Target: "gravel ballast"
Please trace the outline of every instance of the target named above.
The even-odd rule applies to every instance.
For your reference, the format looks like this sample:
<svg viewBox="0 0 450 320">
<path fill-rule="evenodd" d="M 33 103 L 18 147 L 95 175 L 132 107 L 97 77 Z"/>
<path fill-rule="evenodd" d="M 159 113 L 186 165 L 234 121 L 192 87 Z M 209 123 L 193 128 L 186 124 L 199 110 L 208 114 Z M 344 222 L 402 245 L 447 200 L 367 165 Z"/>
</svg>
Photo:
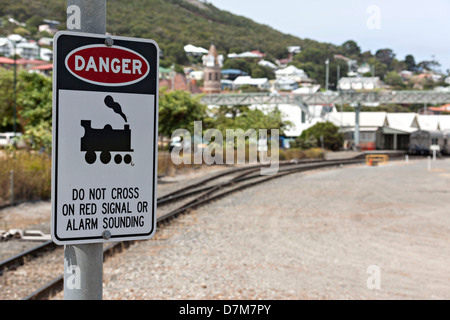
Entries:
<svg viewBox="0 0 450 320">
<path fill-rule="evenodd" d="M 104 299 L 450 299 L 449 254 L 450 217 L 448 210 L 450 171 L 450 160 L 438 160 L 433 163 L 431 171 L 427 170 L 427 161 L 394 162 L 384 167 L 353 166 L 291 175 L 242 191 L 185 215 L 158 231 L 154 239 L 137 243 L 124 253 L 110 259 L 104 263 Z"/>
</svg>

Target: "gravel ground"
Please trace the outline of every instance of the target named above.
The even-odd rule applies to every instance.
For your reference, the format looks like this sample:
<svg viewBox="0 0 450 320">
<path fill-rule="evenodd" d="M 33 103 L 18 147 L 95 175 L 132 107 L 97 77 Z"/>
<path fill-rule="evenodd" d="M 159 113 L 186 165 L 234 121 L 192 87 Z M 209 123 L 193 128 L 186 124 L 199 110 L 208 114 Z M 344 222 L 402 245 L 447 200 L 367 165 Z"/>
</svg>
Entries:
<svg viewBox="0 0 450 320">
<path fill-rule="evenodd" d="M 233 196 L 213 203 L 180 218 L 158 232 L 153 240 L 140 242 L 125 253 L 106 261 L 104 267 L 104 299 L 450 299 L 449 252 L 450 216 L 448 212 L 448 200 L 450 176 L 450 160 L 440 160 L 433 163 L 433 169 L 428 172 L 426 161 L 399 162 L 377 167 L 356 166 L 291 175 L 238 193 Z"/>
<path fill-rule="evenodd" d="M 243 191 L 182 216 L 158 231 L 152 240 L 138 242 L 124 253 L 109 259 L 104 263 L 104 299 L 450 299 L 449 252 L 450 217 L 447 208 L 450 177 L 450 160 L 437 160 L 429 172 L 426 161 L 394 162 L 385 167 L 348 166 L 335 170 L 323 170 L 287 176 Z M 158 195 L 172 190 L 189 181 L 180 177 L 158 185 Z M 370 265 L 380 271 L 380 288 L 368 289 L 368 280 L 374 278 L 367 271 Z M 33 211 L 46 213 L 49 220 L 49 202 L 47 206 L 25 205 L 18 212 Z M 5 210 L 0 211 L 0 219 L 13 219 L 14 213 L 5 214 Z M 201 174 L 195 174 L 191 179 L 200 179 Z M 55 299 L 63 298 L 61 293 Z M 62 272 L 62 252 L 60 262 Z"/>
<path fill-rule="evenodd" d="M 12 229 L 29 230 L 39 230 L 46 234 L 50 234 L 51 230 L 50 222 L 51 222 L 51 201 L 35 201 L 4 208 L 0 210 L 0 235 Z M 168 176 L 158 179 L 157 192 L 157 196 L 159 197 L 206 178 L 231 169 L 233 167 L 219 166 L 207 166 L 200 169 L 184 170 L 183 172 L 173 177 Z M 11 240 L 9 241 L 0 241 L 0 261 L 4 260 L 40 244 L 39 241 L 31 241 Z"/>
</svg>

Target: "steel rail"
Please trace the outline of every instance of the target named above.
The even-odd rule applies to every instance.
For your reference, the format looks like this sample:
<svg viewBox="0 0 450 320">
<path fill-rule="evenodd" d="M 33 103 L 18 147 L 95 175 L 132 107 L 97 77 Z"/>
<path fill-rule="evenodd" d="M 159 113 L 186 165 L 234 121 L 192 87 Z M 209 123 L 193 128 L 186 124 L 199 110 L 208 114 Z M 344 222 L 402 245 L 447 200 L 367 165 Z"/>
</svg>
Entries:
<svg viewBox="0 0 450 320">
<path fill-rule="evenodd" d="M 54 250 L 58 246 L 51 240 L 44 243 L 4 260 L 0 262 L 0 276 L 7 270 L 14 269 L 24 264 L 24 263 L 46 252 Z M 246 167 L 247 168 L 239 168 L 226 171 L 205 179 L 199 182 L 177 190 L 171 193 L 161 197 L 157 201 L 157 206 L 163 206 L 176 200 L 180 200 L 187 197 L 205 191 L 202 189 L 189 192 L 187 191 L 196 188 L 220 177 L 232 174 L 250 168 Z M 207 189 L 213 188 L 212 186 L 204 188 Z M 261 166 L 257 165 L 253 168 L 258 168 Z"/>
<path fill-rule="evenodd" d="M 51 240 L 49 240 L 40 245 L 16 255 L 1 262 L 0 263 L 0 277 L 5 270 L 12 269 L 16 268 L 21 265 L 33 258 L 38 256 L 45 252 L 54 250 L 58 246 Z"/>
<path fill-rule="evenodd" d="M 278 173 L 270 176 L 262 176 L 259 174 L 252 175 L 244 174 L 238 178 L 227 182 L 224 182 L 212 187 L 196 198 L 172 211 L 157 218 L 157 225 L 160 227 L 174 219 L 180 215 L 188 211 L 224 197 L 233 193 L 273 179 L 280 178 L 287 175 L 299 172 L 328 167 L 337 166 L 345 164 L 357 164 L 365 161 L 359 157 L 354 159 L 334 160 L 329 160 L 307 164 L 300 164 L 280 169 Z M 24 298 L 23 300 L 29 300 L 48 299 L 57 292 L 63 289 L 64 276 L 60 276 Z M 104 260 L 118 252 L 120 252 L 132 245 L 136 241 L 119 242 L 110 246 L 103 251 L 104 256 Z M 234 185 L 238 186 L 215 195 L 211 195 L 218 191 Z M 239 185 L 239 183 L 257 178 L 258 180 Z"/>
</svg>

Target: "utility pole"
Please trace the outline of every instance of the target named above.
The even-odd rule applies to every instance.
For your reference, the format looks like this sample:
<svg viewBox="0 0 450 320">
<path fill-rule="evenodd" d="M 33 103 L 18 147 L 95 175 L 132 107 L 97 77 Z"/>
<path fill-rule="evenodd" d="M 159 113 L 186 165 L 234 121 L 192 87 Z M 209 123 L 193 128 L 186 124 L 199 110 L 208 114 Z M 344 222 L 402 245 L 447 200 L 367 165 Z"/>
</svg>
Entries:
<svg viewBox="0 0 450 320">
<path fill-rule="evenodd" d="M 8 40 L 12 43 L 13 47 L 14 70 L 13 83 L 13 134 L 14 132 L 13 143 L 14 147 L 16 147 L 17 123 L 17 42 L 21 41 L 22 37 L 18 35 L 12 35 L 8 37 Z"/>
<path fill-rule="evenodd" d="M 328 58 L 325 62 L 326 66 L 326 74 L 325 87 L 325 91 L 328 91 L 329 75 L 329 60 Z"/>
<path fill-rule="evenodd" d="M 64 300 L 102 300 L 103 272 L 103 243 L 95 243 L 91 244 L 64 245 Z M 106 0 L 67 0 L 67 27 L 71 31 L 102 34 L 106 34 Z"/>
<path fill-rule="evenodd" d="M 13 93 L 14 97 L 13 110 L 13 122 L 14 142 L 14 148 L 16 145 L 16 135 L 17 129 L 16 125 L 17 119 L 17 107 L 16 103 L 17 97 L 17 62 L 16 47 L 16 43 L 14 40 L 14 77 L 13 81 L 14 81 L 13 87 L 14 85 Z"/>
<path fill-rule="evenodd" d="M 361 104 L 358 102 L 355 108 L 355 128 L 354 137 L 355 151 L 357 151 L 360 143 L 360 116 Z"/>
</svg>

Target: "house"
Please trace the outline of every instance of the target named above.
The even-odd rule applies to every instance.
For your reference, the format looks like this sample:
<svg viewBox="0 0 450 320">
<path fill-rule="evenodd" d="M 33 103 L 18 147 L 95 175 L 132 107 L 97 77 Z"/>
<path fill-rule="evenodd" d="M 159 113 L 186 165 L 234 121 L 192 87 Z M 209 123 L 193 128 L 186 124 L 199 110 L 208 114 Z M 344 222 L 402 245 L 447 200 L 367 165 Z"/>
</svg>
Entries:
<svg viewBox="0 0 450 320">
<path fill-rule="evenodd" d="M 381 87 L 381 83 L 379 77 L 342 77 L 338 82 L 338 89 L 341 90 L 373 90 Z"/>
<path fill-rule="evenodd" d="M 435 115 L 434 115 L 418 114 L 417 118 L 419 125 L 420 130 L 427 131 L 437 131 L 441 130 L 440 125 L 439 117 L 441 116 Z"/>
<path fill-rule="evenodd" d="M 282 78 L 290 78 L 297 82 L 303 82 L 309 80 L 309 79 L 307 75 L 304 71 L 304 70 L 296 68 L 296 67 L 292 65 L 282 69 L 280 69 L 275 71 L 275 75 L 277 79 Z"/>
<path fill-rule="evenodd" d="M 297 94 L 312 94 L 317 92 L 320 88 L 320 84 L 316 84 L 318 85 L 308 85 L 300 87 L 299 88 L 294 90 L 292 93 Z"/>
<path fill-rule="evenodd" d="M 15 62 L 14 59 L 7 58 L 5 57 L 1 57 L 0 55 L 0 66 L 14 65 Z"/>
<path fill-rule="evenodd" d="M 417 114 L 413 113 L 387 113 L 387 125 L 380 129 L 378 137 L 378 141 L 377 146 L 379 149 L 394 150 L 408 150 L 409 146 L 411 132 L 412 133 L 419 130 L 419 123 L 417 119 Z"/>
<path fill-rule="evenodd" d="M 269 90 L 271 87 L 269 80 L 266 78 L 253 78 L 250 76 L 239 76 L 234 80 L 233 85 L 233 89 L 238 89 L 242 87 L 243 86 L 250 86 L 259 88 L 261 90 Z"/>
<path fill-rule="evenodd" d="M 49 46 L 49 47 L 53 46 L 53 38 L 45 37 L 43 37 L 38 40 L 38 44 L 41 46 Z"/>
<path fill-rule="evenodd" d="M 359 137 L 360 141 L 359 146 L 362 150 L 375 150 L 377 147 L 377 133 L 379 129 L 387 125 L 387 121 L 386 112 L 359 112 Z M 344 148 L 347 149 L 352 148 L 354 141 L 356 117 L 354 112 L 333 112 L 329 114 L 329 121 L 330 121 L 337 126 L 341 127 L 341 131 L 344 135 Z"/>
<path fill-rule="evenodd" d="M 229 91 L 233 90 L 233 85 L 234 81 L 233 80 L 223 79 L 221 81 L 221 90 L 224 91 Z"/>
<path fill-rule="evenodd" d="M 203 71 L 199 70 L 201 71 L 192 70 L 194 71 L 189 72 L 188 77 L 190 78 L 188 79 L 193 79 L 197 81 L 202 80 L 204 77 Z"/>
<path fill-rule="evenodd" d="M 159 87 L 161 88 L 166 87 L 169 91 L 172 90 L 181 90 L 190 92 L 194 94 L 198 94 L 203 92 L 197 87 L 195 80 L 191 79 L 187 79 L 185 75 L 178 73 L 174 73 L 173 77 L 165 78 L 163 78 L 159 80 Z"/>
<path fill-rule="evenodd" d="M 247 51 L 239 54 L 234 53 L 228 54 L 228 58 L 257 58 L 259 59 L 264 57 L 264 54 L 261 53 L 257 51 L 253 51 L 251 52 Z"/>
<path fill-rule="evenodd" d="M 186 53 L 186 55 L 191 55 L 189 56 L 197 57 L 201 56 L 205 54 L 208 54 L 208 50 L 204 48 L 195 46 L 190 44 L 184 46 L 184 50 Z"/>
<path fill-rule="evenodd" d="M 437 116 L 421 115 L 414 113 L 397 113 L 375 112 L 360 112 L 359 124 L 360 140 L 359 147 L 363 150 L 372 150 L 376 149 L 383 150 L 403 150 L 407 151 L 409 148 L 410 138 L 411 134 L 419 130 L 428 131 L 434 131 L 445 130 L 441 128 L 450 128 L 450 116 Z M 354 145 L 355 122 L 355 112 L 333 112 L 329 114 L 329 120 L 337 126 L 341 127 L 341 131 L 344 135 L 344 148 L 350 148 Z"/>
<path fill-rule="evenodd" d="M 39 25 L 38 28 L 39 32 L 47 32 L 50 34 L 55 34 L 58 30 L 58 26 L 60 23 L 59 21 L 47 19 L 45 19 L 42 21 L 46 24 Z"/>
<path fill-rule="evenodd" d="M 372 71 L 371 66 L 367 63 L 363 62 L 365 63 L 363 63 L 357 68 L 357 72 L 362 75 L 366 73 L 368 73 Z"/>
<path fill-rule="evenodd" d="M 229 80 L 234 80 L 238 77 L 241 76 L 245 76 L 249 75 L 245 72 L 238 69 L 225 69 L 221 71 L 222 79 Z"/>
<path fill-rule="evenodd" d="M 287 48 L 288 52 L 295 55 L 296 54 L 301 52 L 301 47 L 299 46 L 288 46 Z"/>
<path fill-rule="evenodd" d="M 40 58 L 40 49 L 37 43 L 35 42 L 21 42 L 16 45 L 17 51 L 17 52 L 22 58 L 29 59 L 36 59 Z"/>
<path fill-rule="evenodd" d="M 34 67 L 32 67 L 29 69 L 33 72 L 37 72 L 43 75 L 50 76 L 50 74 L 53 70 L 53 64 L 41 64 L 43 65 L 38 65 Z"/>
<path fill-rule="evenodd" d="M 269 69 L 275 70 L 279 68 L 273 63 L 269 61 L 265 60 L 261 60 L 257 63 L 260 65 L 264 67 L 271 68 Z"/>
<path fill-rule="evenodd" d="M 14 49 L 13 44 L 9 39 L 4 37 L 0 37 L 0 55 L 7 57 L 13 56 L 14 52 Z"/>
<path fill-rule="evenodd" d="M 45 61 L 52 61 L 53 59 L 53 51 L 49 49 L 45 48 L 40 48 L 40 59 L 41 59 Z"/>
<path fill-rule="evenodd" d="M 449 131 L 450 129 L 450 115 L 439 115 L 438 122 L 439 120 L 439 127 L 441 131 Z"/>
<path fill-rule="evenodd" d="M 402 70 L 400 73 L 401 78 L 405 81 L 406 80 L 408 80 L 412 78 L 413 74 L 413 72 L 408 70 Z"/>
<path fill-rule="evenodd" d="M 283 77 L 276 79 L 274 83 L 274 88 L 275 90 L 290 91 L 294 90 L 298 88 L 299 88 L 298 82 L 291 78 L 287 77 Z"/>
</svg>

